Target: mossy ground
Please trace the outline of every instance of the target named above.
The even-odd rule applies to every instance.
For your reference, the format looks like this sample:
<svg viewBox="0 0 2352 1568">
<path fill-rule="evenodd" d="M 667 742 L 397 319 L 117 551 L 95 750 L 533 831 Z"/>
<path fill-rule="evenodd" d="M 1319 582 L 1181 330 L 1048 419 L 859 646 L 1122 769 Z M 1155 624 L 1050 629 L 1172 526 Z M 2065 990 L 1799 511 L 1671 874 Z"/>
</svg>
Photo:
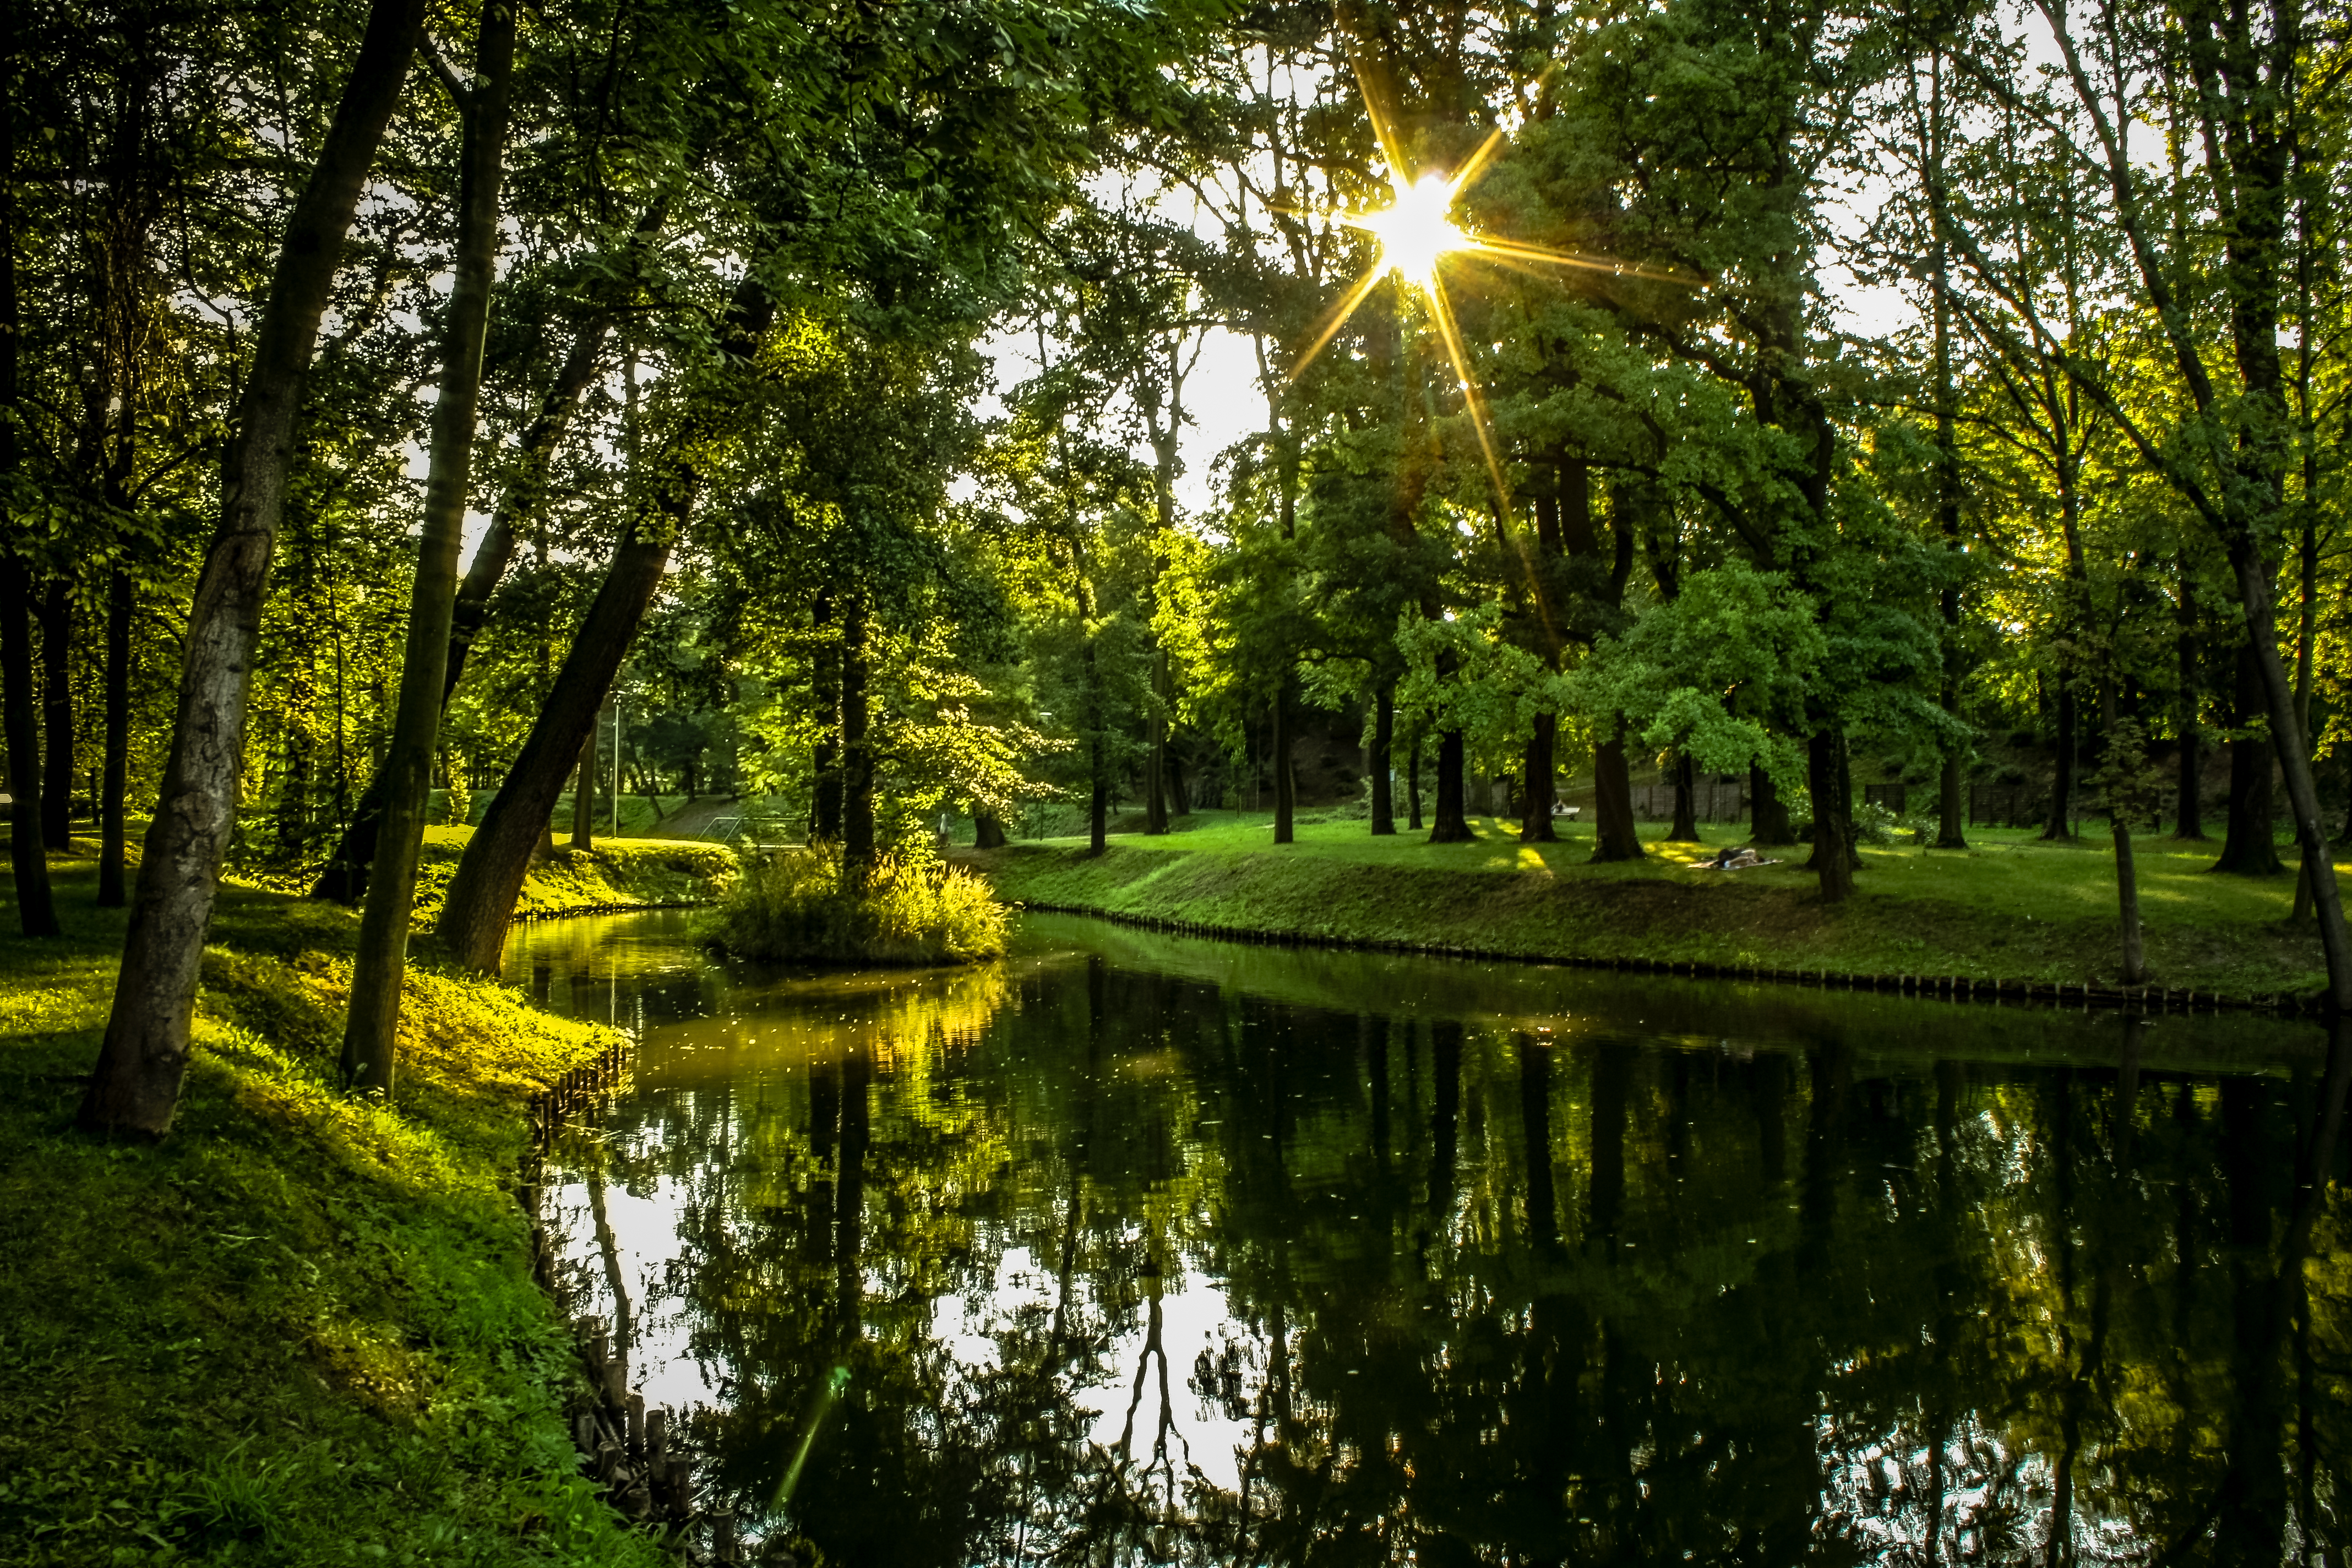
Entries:
<svg viewBox="0 0 2352 1568">
<path fill-rule="evenodd" d="M 668 1560 L 620 1526 L 577 1472 L 558 1403 L 573 1364 L 554 1308 L 528 1279 L 526 1218 L 506 1189 L 526 1140 L 522 1102 L 536 1087 L 607 1044 L 604 1031 L 546 1016 L 499 985 L 420 972 L 406 992 L 394 1108 L 354 1102 L 331 1087 L 355 915 L 262 891 L 226 887 L 205 963 L 193 1057 L 176 1127 L 162 1144 L 100 1142 L 74 1131 L 72 1119 L 102 1030 L 121 933 L 121 911 L 96 910 L 89 863 L 61 858 L 55 868 L 66 940 L 0 939 L 0 1563 L 651 1563 Z"/>
<path fill-rule="evenodd" d="M 1475 843 L 1433 847 L 1418 832 L 1375 839 L 1361 819 L 1304 823 L 1293 846 L 1274 847 L 1267 817 L 1201 814 L 1166 837 L 1120 837 L 1097 858 L 1078 840 L 1054 840 L 957 858 L 985 871 L 1000 896 L 1012 900 L 1276 933 L 1476 949 L 1517 955 L 1600 960 L 1637 958 L 1833 971 L 2112 983 L 2120 965 L 2113 854 L 2105 835 L 2053 845 L 2024 830 L 1977 829 L 1966 852 L 1865 846 L 1853 899 L 1824 906 L 1801 847 L 1775 867 L 1727 874 L 1690 869 L 1690 863 L 1739 838 L 1738 827 L 1704 826 L 1702 845 L 1666 844 L 1646 827 L 1643 862 L 1592 866 L 1590 826 L 1566 826 L 1559 845 L 1521 845 L 1516 822 L 1474 818 Z M 2146 837 L 2135 845 L 2152 984 L 2253 995 L 2317 989 L 2325 976 L 2315 932 L 2287 924 L 2295 878 L 2245 879 L 2210 872 L 2218 846 Z"/>
</svg>

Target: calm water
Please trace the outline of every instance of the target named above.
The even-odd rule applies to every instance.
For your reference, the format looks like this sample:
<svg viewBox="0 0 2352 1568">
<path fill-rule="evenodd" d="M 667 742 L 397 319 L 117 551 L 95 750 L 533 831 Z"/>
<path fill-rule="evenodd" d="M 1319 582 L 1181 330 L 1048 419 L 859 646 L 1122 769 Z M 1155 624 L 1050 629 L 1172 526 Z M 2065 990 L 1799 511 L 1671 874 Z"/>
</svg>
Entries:
<svg viewBox="0 0 2352 1568">
<path fill-rule="evenodd" d="M 2342 1563 L 2352 1531 L 2352 1262 L 2339 1111 L 2351 1056 L 2316 1028 L 2244 1020 L 2151 1021 L 1162 939 L 1080 921 L 1032 918 L 1014 957 L 986 971 L 795 975 L 714 965 L 689 944 L 685 916 L 662 914 L 538 925 L 515 937 L 507 972 L 562 1009 L 628 1027 L 641 1042 L 634 1087 L 566 1148 L 562 1204 L 581 1286 L 632 1342 L 635 1380 L 656 1403 L 698 1405 L 722 1498 L 845 1563 Z"/>
</svg>

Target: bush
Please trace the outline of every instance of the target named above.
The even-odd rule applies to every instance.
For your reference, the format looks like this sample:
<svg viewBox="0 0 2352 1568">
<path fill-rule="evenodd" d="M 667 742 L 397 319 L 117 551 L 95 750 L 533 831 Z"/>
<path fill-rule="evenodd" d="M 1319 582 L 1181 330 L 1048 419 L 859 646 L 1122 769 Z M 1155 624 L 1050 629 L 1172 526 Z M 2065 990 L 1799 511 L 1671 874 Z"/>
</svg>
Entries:
<svg viewBox="0 0 2352 1568">
<path fill-rule="evenodd" d="M 730 953 L 749 958 L 850 964 L 922 964 L 970 962 L 1001 956 L 1005 949 L 1009 917 L 983 881 L 967 870 L 885 857 L 866 873 L 860 887 L 845 879 L 838 847 L 817 846 L 778 852 L 765 860 L 752 862 L 721 901 L 709 930 L 709 938 Z"/>
</svg>

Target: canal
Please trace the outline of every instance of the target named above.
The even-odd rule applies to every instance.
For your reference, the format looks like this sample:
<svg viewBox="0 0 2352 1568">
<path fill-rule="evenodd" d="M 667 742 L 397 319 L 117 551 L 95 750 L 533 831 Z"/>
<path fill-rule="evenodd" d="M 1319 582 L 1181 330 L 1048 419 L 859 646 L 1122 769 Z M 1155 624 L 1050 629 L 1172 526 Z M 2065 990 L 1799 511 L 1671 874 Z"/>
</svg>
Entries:
<svg viewBox="0 0 2352 1568">
<path fill-rule="evenodd" d="M 2253 1018 L 2131 1018 L 1417 958 L 1233 946 L 1057 917 L 1028 916 L 1008 960 L 982 969 L 813 974 L 719 963 L 693 945 L 689 914 L 655 913 L 520 928 L 506 974 L 562 1012 L 617 1025 L 637 1041 L 629 1086 L 562 1144 L 551 1182 L 581 1309 L 610 1318 L 649 1401 L 693 1410 L 718 1501 L 840 1564 L 1742 1563 L 2340 1563 L 2352 1521 L 2352 1264 L 2340 1121 L 2346 1058 L 2319 1026 Z"/>
</svg>

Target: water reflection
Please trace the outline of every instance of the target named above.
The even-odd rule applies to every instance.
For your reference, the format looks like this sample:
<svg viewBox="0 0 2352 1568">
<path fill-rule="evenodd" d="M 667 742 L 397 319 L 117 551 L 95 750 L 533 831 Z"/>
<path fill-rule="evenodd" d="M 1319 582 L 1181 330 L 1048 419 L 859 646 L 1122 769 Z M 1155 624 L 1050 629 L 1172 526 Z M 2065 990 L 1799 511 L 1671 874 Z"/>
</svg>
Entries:
<svg viewBox="0 0 2352 1568">
<path fill-rule="evenodd" d="M 573 1153 L 572 1255 L 635 1342 L 637 1380 L 657 1402 L 702 1402 L 724 1493 L 854 1564 L 1025 1563 L 2342 1562 L 2352 1318 L 2340 1123 L 2348 1053 L 2313 1030 L 2242 1021 L 2127 1020 L 1160 941 L 1076 922 L 1034 921 L 1016 957 L 988 972 L 834 977 L 725 972 L 686 945 L 677 916 L 536 927 L 517 939 L 508 971 L 562 1007 L 639 1030 L 636 1088 Z"/>
</svg>

